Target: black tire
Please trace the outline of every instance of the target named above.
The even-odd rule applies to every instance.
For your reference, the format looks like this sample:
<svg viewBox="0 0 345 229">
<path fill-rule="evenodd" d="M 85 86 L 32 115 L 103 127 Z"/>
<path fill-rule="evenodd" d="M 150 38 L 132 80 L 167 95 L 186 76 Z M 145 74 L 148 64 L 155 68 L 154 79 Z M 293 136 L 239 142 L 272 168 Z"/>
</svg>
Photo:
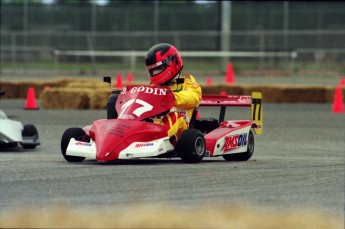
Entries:
<svg viewBox="0 0 345 229">
<path fill-rule="evenodd" d="M 108 97 L 107 104 L 107 119 L 115 119 L 119 116 L 118 115 L 115 108 L 116 103 L 118 96 L 119 91 L 118 93 L 117 91 L 115 92 Z"/>
<path fill-rule="evenodd" d="M 247 151 L 243 153 L 232 154 L 224 155 L 223 154 L 223 158 L 227 161 L 245 161 L 249 160 L 252 156 L 254 152 L 254 136 L 252 132 L 253 131 L 249 131 L 247 147 Z"/>
<path fill-rule="evenodd" d="M 6 148 L 14 148 L 18 146 L 18 143 L 16 142 L 12 142 L 8 143 L 2 144 L 0 146 L 1 149 L 1 147 Z"/>
<path fill-rule="evenodd" d="M 22 136 L 25 137 L 33 137 L 34 139 L 34 141 L 38 141 L 39 136 L 38 133 L 38 132 L 35 126 L 31 124 L 26 124 L 23 129 L 22 132 Z M 21 144 L 24 149 L 35 149 L 37 145 L 38 144 L 27 144 L 23 143 Z"/>
<path fill-rule="evenodd" d="M 182 161 L 186 163 L 198 163 L 203 159 L 206 148 L 206 145 L 205 140 L 203 135 L 199 130 L 195 129 L 186 129 L 181 135 L 177 141 L 176 146 L 176 150 L 177 154 L 181 157 Z"/>
<path fill-rule="evenodd" d="M 71 138 L 75 138 L 77 140 L 81 140 L 83 136 L 87 135 L 86 134 L 84 130 L 80 128 L 68 128 L 64 133 L 61 140 L 61 150 L 62 154 L 66 161 L 71 162 L 81 162 L 86 158 L 84 157 L 72 156 L 66 155 L 66 151 L 70 140 Z"/>
</svg>

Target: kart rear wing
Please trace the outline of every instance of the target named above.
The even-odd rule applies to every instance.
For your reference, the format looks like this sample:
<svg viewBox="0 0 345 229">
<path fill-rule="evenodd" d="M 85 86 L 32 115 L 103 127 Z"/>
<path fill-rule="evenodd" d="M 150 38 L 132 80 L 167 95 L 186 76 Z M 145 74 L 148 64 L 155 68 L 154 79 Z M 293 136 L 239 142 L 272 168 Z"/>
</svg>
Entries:
<svg viewBox="0 0 345 229">
<path fill-rule="evenodd" d="M 224 122 L 225 113 L 227 105 L 228 106 L 247 107 L 251 107 L 251 119 L 256 125 L 254 130 L 256 134 L 261 134 L 263 130 L 263 123 L 262 100 L 262 94 L 259 92 L 252 92 L 252 96 L 246 95 L 219 95 L 203 94 L 202 99 L 199 106 L 220 106 L 219 123 Z"/>
</svg>

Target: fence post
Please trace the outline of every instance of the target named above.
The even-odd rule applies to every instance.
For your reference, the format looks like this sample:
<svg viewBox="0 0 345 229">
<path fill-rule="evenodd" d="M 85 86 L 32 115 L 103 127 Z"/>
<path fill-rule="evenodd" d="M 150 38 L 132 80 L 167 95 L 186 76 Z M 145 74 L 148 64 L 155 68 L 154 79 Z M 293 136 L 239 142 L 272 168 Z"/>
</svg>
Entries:
<svg viewBox="0 0 345 229">
<path fill-rule="evenodd" d="M 57 77 L 59 74 L 59 50 L 54 50 L 54 59 L 55 73 Z"/>
<path fill-rule="evenodd" d="M 16 64 L 17 60 L 16 43 L 16 36 L 15 32 L 12 32 L 11 35 L 11 57 L 12 61 L 11 72 L 13 74 L 15 70 L 14 71 Z"/>
<path fill-rule="evenodd" d="M 296 60 L 298 56 L 298 52 L 296 51 L 292 51 L 291 53 L 291 57 L 290 60 L 291 60 L 290 64 L 291 62 L 290 67 L 290 76 L 295 76 Z"/>
<path fill-rule="evenodd" d="M 130 60 L 130 69 L 133 73 L 134 72 L 136 65 L 136 53 L 134 50 L 132 53 L 131 51 Z"/>
<path fill-rule="evenodd" d="M 259 51 L 263 53 L 265 52 L 265 34 L 264 30 L 261 30 L 259 34 L 259 38 L 260 42 L 259 47 Z M 260 67 L 260 73 L 262 76 L 263 72 L 263 69 L 265 66 L 264 56 L 260 56 L 260 61 L 259 59 Z"/>
</svg>

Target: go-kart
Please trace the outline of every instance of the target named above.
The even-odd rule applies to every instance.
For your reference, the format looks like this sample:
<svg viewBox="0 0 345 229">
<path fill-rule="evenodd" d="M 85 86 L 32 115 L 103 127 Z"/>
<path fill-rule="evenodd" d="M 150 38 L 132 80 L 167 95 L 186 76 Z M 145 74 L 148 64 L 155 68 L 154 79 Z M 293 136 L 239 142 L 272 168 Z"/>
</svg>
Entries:
<svg viewBox="0 0 345 229">
<path fill-rule="evenodd" d="M 12 148 L 16 147 L 20 144 L 24 149 L 34 149 L 38 145 L 40 145 L 38 132 L 35 126 L 31 124 L 24 125 L 19 121 L 9 119 L 4 112 L 0 110 L 0 148 Z M 0 95 L 4 95 L 6 92 L 0 91 Z"/>
<path fill-rule="evenodd" d="M 161 157 L 165 158 L 180 157 L 184 163 L 198 163 L 205 157 L 223 156 L 226 161 L 239 160 L 246 161 L 254 154 L 254 133 L 261 134 L 263 129 L 262 98 L 261 93 L 253 91 L 252 96 L 237 96 L 203 95 L 200 106 L 217 106 L 221 107 L 219 118 L 197 119 L 197 109 L 195 109 L 189 123 L 189 128 L 184 131 L 179 138 L 169 137 L 167 133 L 167 128 L 163 125 L 157 124 L 153 121 L 160 118 L 170 111 L 174 105 L 174 99 L 173 92 L 167 87 L 134 85 L 125 87 L 121 91 L 112 90 L 118 99 L 108 109 L 107 119 L 96 120 L 90 125 L 81 128 L 77 127 L 69 128 L 64 132 L 61 141 L 61 149 L 63 157 L 69 162 L 81 162 L 86 158 L 96 160 L 100 162 L 107 162 L 122 159 L 152 158 Z M 251 107 L 251 120 L 236 120 L 224 121 L 224 117 L 227 106 L 246 106 Z M 114 113 L 112 118 L 109 114 Z"/>
</svg>

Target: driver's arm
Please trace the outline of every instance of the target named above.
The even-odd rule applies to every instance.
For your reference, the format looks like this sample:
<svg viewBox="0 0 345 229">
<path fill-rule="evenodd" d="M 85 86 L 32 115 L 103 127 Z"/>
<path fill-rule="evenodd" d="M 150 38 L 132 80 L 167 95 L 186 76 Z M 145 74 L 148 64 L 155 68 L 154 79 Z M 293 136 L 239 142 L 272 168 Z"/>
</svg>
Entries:
<svg viewBox="0 0 345 229">
<path fill-rule="evenodd" d="M 196 82 L 195 78 L 191 75 L 187 75 L 184 80 L 184 82 L 182 86 L 182 90 L 177 92 L 174 92 L 175 100 L 174 104 L 176 108 L 183 109 L 187 109 L 194 108 L 198 106 L 201 100 L 202 92 L 200 85 Z"/>
</svg>

